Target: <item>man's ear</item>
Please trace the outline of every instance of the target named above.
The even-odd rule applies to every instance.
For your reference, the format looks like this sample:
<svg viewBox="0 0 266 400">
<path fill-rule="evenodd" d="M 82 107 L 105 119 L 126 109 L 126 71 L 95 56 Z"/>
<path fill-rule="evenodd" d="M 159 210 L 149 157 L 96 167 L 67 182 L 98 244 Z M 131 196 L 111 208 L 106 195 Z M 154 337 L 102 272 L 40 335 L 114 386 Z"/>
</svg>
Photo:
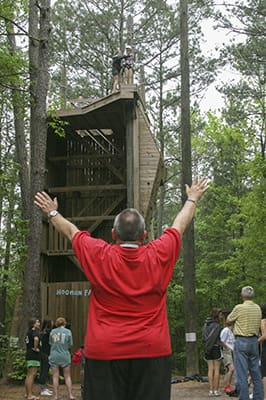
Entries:
<svg viewBox="0 0 266 400">
<path fill-rule="evenodd" d="M 147 235 L 147 231 L 145 229 L 143 233 L 141 236 L 139 241 L 141 242 L 139 243 L 143 243 Z"/>
<path fill-rule="evenodd" d="M 118 237 L 117 238 L 117 234 L 114 229 L 113 227 L 111 232 L 113 241 L 116 242 Z"/>
</svg>

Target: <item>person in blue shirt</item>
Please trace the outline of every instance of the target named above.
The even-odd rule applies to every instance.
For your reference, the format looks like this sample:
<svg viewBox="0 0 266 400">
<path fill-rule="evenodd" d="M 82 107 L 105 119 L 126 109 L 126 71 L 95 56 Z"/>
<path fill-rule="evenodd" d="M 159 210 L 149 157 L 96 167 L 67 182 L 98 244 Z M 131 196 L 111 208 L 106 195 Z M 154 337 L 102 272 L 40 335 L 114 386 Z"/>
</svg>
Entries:
<svg viewBox="0 0 266 400">
<path fill-rule="evenodd" d="M 49 340 L 51 346 L 49 360 L 52 369 L 53 375 L 54 400 L 58 400 L 59 378 L 59 368 L 61 367 L 63 371 L 65 382 L 70 400 L 74 398 L 72 391 L 71 368 L 71 359 L 70 348 L 73 344 L 72 335 L 71 330 L 66 328 L 66 321 L 64 317 L 60 317 L 56 319 L 55 324 L 56 328 L 51 330 Z"/>
</svg>

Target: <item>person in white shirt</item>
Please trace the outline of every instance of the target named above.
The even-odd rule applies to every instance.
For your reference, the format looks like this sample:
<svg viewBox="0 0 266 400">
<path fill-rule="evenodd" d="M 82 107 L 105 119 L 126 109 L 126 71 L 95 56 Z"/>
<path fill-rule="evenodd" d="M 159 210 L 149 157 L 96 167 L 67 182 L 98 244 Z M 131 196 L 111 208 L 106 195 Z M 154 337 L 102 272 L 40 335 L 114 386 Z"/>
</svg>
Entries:
<svg viewBox="0 0 266 400">
<path fill-rule="evenodd" d="M 226 321 L 227 315 L 229 315 L 230 311 L 222 311 L 223 317 L 225 322 L 224 323 L 224 327 L 221 332 L 220 335 L 220 339 L 223 346 L 223 363 L 225 368 L 224 383 L 224 392 L 228 394 L 233 392 L 232 385 L 231 387 L 234 372 L 233 353 L 235 340 L 235 336 L 234 335 L 231 327 L 227 325 Z"/>
</svg>

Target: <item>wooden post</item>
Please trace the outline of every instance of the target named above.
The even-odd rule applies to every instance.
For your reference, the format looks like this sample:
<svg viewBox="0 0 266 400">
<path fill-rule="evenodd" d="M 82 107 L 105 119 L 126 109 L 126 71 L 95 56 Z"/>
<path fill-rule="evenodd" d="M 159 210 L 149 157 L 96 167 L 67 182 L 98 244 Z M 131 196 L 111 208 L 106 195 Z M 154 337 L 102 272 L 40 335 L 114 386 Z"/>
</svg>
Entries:
<svg viewBox="0 0 266 400">
<path fill-rule="evenodd" d="M 133 128 L 133 110 L 134 106 L 131 101 L 127 101 L 126 104 L 126 164 L 127 172 L 126 177 L 127 175 L 127 207 L 134 207 L 134 151 Z"/>
</svg>

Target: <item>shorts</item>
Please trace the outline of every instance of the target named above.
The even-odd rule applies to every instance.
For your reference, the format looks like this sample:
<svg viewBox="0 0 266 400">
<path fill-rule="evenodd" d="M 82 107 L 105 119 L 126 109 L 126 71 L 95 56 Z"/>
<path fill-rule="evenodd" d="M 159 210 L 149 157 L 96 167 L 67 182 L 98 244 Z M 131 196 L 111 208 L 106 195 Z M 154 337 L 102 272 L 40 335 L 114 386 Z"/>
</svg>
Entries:
<svg viewBox="0 0 266 400">
<path fill-rule="evenodd" d="M 68 364 L 59 365 L 51 364 L 50 365 L 51 368 L 62 368 L 63 369 L 69 366 L 70 365 L 72 365 L 68 363 Z"/>
<path fill-rule="evenodd" d="M 213 347 L 212 347 L 211 351 L 207 353 L 205 353 L 204 359 L 206 360 L 204 361 L 216 360 L 220 360 L 224 357 L 223 356 L 220 346 L 215 346 Z"/>
<path fill-rule="evenodd" d="M 40 367 L 40 361 L 36 360 L 26 360 L 26 362 L 27 368 L 34 367 Z"/>
<path fill-rule="evenodd" d="M 233 360 L 232 351 L 229 349 L 224 349 L 223 352 L 223 362 L 226 369 L 229 365 L 231 365 L 233 366 Z"/>
<path fill-rule="evenodd" d="M 118 68 L 113 68 L 112 71 L 112 75 L 115 76 L 120 75 L 120 70 L 116 69 Z"/>
<path fill-rule="evenodd" d="M 163 357 L 136 359 L 100 360 L 85 359 L 84 380 L 84 400 L 101 400 L 105 399 L 112 400 L 141 399 L 139 400 L 169 400 L 171 391 L 171 356 L 161 356 Z"/>
</svg>

